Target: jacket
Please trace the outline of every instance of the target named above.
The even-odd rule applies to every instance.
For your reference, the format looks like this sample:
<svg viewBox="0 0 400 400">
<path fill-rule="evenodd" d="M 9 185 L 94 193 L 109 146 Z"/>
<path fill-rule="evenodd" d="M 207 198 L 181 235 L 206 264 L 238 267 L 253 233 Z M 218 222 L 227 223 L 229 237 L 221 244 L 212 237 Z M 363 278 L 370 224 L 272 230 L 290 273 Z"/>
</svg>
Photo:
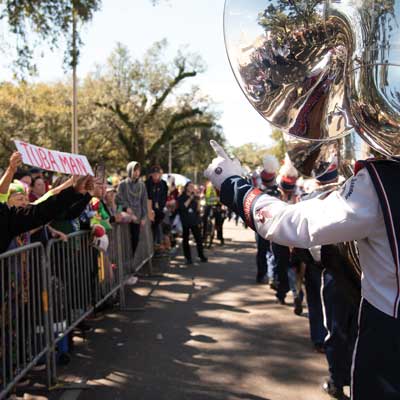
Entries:
<svg viewBox="0 0 400 400">
<path fill-rule="evenodd" d="M 66 209 L 81 201 L 88 203 L 92 197 L 88 194 L 84 195 L 78 193 L 72 188 L 68 188 L 57 195 L 51 196 L 46 200 L 36 205 L 29 205 L 24 208 L 9 207 L 4 204 L 0 204 L 0 222 L 1 226 L 0 235 L 0 253 L 6 251 L 14 237 L 31 230 L 39 227 L 48 223 L 60 214 Z"/>
</svg>

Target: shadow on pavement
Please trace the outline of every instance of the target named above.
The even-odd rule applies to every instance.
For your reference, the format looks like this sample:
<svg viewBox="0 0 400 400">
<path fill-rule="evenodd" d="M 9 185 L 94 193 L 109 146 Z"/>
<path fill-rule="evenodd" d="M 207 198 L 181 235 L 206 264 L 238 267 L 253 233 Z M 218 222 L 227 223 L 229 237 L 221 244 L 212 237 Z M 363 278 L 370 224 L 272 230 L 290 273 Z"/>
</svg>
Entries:
<svg viewBox="0 0 400 400">
<path fill-rule="evenodd" d="M 62 378 L 81 377 L 91 385 L 91 389 L 82 392 L 79 399 L 191 399 L 220 399 L 281 400 L 281 387 L 295 388 L 304 384 L 307 376 L 307 385 L 319 385 L 321 377 L 320 367 L 313 362 L 314 355 L 306 332 L 304 319 L 295 318 L 290 310 L 276 304 L 271 290 L 255 284 L 255 250 L 247 243 L 230 242 L 225 247 L 212 250 L 209 254 L 210 263 L 183 267 L 175 260 L 166 275 L 156 279 L 149 278 L 140 280 L 136 286 L 127 288 L 129 307 L 139 308 L 144 307 L 144 311 L 109 311 L 93 324 L 95 330 L 84 338 L 75 342 L 73 360 L 68 366 L 59 370 Z"/>
</svg>

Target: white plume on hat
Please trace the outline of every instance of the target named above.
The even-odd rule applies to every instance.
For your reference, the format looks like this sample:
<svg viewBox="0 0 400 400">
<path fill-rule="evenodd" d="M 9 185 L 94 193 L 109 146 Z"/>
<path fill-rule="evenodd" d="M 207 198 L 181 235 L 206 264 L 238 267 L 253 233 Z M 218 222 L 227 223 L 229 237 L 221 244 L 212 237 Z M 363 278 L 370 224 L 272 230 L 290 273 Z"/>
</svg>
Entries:
<svg viewBox="0 0 400 400">
<path fill-rule="evenodd" d="M 280 174 L 281 176 L 294 177 L 296 178 L 299 175 L 297 170 L 296 169 L 293 165 L 287 153 L 285 156 L 284 164 L 282 166 L 280 170 Z"/>
<path fill-rule="evenodd" d="M 276 157 L 268 154 L 269 155 L 264 156 L 263 161 L 263 165 L 264 171 L 266 171 L 268 173 L 275 173 L 278 171 L 279 167 L 279 163 Z"/>
</svg>

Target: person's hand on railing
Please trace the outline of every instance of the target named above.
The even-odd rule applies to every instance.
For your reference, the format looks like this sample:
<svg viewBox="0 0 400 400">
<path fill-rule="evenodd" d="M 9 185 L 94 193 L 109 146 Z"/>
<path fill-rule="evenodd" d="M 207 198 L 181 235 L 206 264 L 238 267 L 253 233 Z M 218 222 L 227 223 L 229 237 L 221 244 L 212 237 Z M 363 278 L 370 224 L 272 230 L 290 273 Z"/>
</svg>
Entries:
<svg viewBox="0 0 400 400">
<path fill-rule="evenodd" d="M 64 233 L 53 228 L 49 225 L 48 226 L 48 227 L 50 231 L 53 238 L 57 238 L 61 240 L 62 241 L 67 242 L 68 240 L 68 236 Z"/>
</svg>

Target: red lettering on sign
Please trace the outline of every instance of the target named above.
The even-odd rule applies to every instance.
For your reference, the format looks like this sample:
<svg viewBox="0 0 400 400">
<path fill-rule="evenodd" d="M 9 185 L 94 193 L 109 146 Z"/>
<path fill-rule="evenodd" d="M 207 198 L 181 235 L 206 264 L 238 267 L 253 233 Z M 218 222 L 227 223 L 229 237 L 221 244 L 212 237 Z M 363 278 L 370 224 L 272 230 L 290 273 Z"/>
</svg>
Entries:
<svg viewBox="0 0 400 400">
<path fill-rule="evenodd" d="M 76 158 L 75 160 L 78 168 L 79 168 L 80 172 L 80 175 L 88 175 L 88 172 L 84 163 L 80 158 Z"/>
<path fill-rule="evenodd" d="M 69 162 L 70 160 L 71 171 L 73 175 L 79 175 L 80 173 L 79 168 L 78 170 L 77 166 L 73 157 L 70 157 Z"/>
<path fill-rule="evenodd" d="M 36 162 L 36 166 L 40 166 L 38 167 L 43 168 L 43 164 L 37 149 L 33 147 L 31 147 L 32 156 L 35 158 Z"/>
<path fill-rule="evenodd" d="M 29 144 L 21 142 L 20 141 L 20 145 L 24 147 L 26 154 L 27 155 L 29 159 L 29 162 L 32 166 L 34 163 L 28 150 L 29 148 Z"/>
<path fill-rule="evenodd" d="M 44 169 L 49 170 L 51 167 L 49 161 L 47 160 L 46 153 L 43 149 L 39 148 L 38 147 L 38 152 L 41 159 L 43 163 Z"/>
<path fill-rule="evenodd" d="M 48 158 L 50 162 L 51 166 L 51 169 L 57 171 L 59 171 L 59 167 L 51 151 L 48 151 Z"/>
<path fill-rule="evenodd" d="M 61 154 L 59 154 L 59 159 L 61 163 L 63 169 L 65 173 L 69 173 L 71 172 L 71 168 L 69 164 L 69 160 L 68 157 Z"/>
</svg>

